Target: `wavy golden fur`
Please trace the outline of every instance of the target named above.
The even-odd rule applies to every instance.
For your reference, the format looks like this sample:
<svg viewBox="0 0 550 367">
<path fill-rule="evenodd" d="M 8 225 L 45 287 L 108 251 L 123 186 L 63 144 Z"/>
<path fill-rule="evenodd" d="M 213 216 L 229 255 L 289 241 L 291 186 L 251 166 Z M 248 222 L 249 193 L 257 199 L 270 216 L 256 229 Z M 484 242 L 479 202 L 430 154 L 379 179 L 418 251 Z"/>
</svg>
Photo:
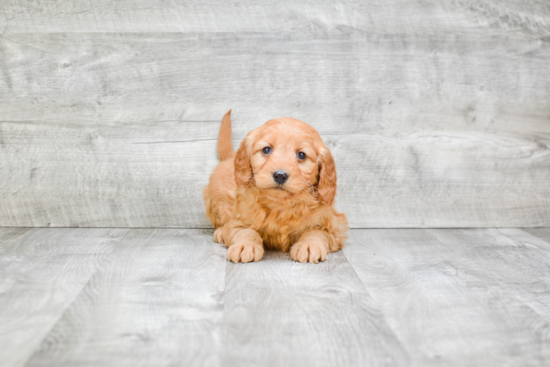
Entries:
<svg viewBox="0 0 550 367">
<path fill-rule="evenodd" d="M 341 249 L 349 228 L 346 216 L 333 208 L 337 185 L 337 178 L 334 160 L 330 152 L 315 129 L 303 122 L 289 117 L 271 120 L 248 134 L 235 155 L 231 138 L 230 110 L 223 118 L 218 138 L 218 154 L 221 161 L 212 174 L 209 183 L 204 189 L 203 194 L 207 216 L 215 227 L 214 239 L 228 247 L 227 259 L 236 262 L 261 261 L 265 247 L 282 251 L 290 251 L 291 258 L 296 261 L 317 263 L 326 259 L 327 254 Z"/>
</svg>

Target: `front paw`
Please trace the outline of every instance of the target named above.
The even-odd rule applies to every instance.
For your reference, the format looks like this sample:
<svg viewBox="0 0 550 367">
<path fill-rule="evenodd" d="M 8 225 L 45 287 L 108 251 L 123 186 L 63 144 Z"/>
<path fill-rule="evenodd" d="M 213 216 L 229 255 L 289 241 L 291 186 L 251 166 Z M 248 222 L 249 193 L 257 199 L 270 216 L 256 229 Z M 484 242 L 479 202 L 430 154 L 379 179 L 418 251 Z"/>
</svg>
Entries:
<svg viewBox="0 0 550 367">
<path fill-rule="evenodd" d="M 297 242 L 292 247 L 290 251 L 290 255 L 292 259 L 299 262 L 304 263 L 308 262 L 317 264 L 320 260 L 322 262 L 326 260 L 327 250 L 325 245 L 316 241 L 310 239 Z"/>
<path fill-rule="evenodd" d="M 222 228 L 224 227 L 219 227 L 221 228 L 216 229 L 214 233 L 214 238 L 217 243 L 224 244 L 224 241 L 222 233 Z"/>
<path fill-rule="evenodd" d="M 246 263 L 253 261 L 257 262 L 261 260 L 263 256 L 264 252 L 263 246 L 257 244 L 252 242 L 241 242 L 230 246 L 227 251 L 227 259 L 235 263 L 241 262 Z"/>
</svg>

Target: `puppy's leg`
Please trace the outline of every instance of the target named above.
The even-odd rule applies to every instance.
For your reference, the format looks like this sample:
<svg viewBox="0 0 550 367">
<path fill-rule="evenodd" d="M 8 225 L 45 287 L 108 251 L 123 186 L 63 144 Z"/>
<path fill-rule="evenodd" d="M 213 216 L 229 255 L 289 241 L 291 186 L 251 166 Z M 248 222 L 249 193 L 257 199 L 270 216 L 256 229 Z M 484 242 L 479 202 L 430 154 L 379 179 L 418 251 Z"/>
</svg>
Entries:
<svg viewBox="0 0 550 367">
<path fill-rule="evenodd" d="M 218 243 L 223 244 L 227 244 L 228 247 L 230 242 L 226 239 L 230 239 L 229 235 L 231 232 L 231 225 L 230 227 L 231 222 L 227 222 L 222 226 L 218 228 L 214 231 L 214 240 Z"/>
<path fill-rule="evenodd" d="M 217 243 L 224 244 L 223 231 L 223 227 L 222 227 L 215 229 L 213 236 L 214 234 L 214 239 Z"/>
<path fill-rule="evenodd" d="M 227 259 L 235 263 L 241 262 L 245 263 L 253 261 L 257 262 L 262 259 L 264 252 L 262 237 L 255 230 L 248 228 L 236 228 L 232 230 L 230 235 L 224 238 L 228 247 L 227 254 Z"/>
<path fill-rule="evenodd" d="M 330 252 L 329 241 L 327 237 L 328 233 L 320 230 L 311 230 L 303 233 L 300 237 L 299 241 L 292 246 L 290 250 L 290 255 L 293 260 L 303 263 L 309 262 L 314 263 L 325 261 L 327 254 Z"/>
</svg>

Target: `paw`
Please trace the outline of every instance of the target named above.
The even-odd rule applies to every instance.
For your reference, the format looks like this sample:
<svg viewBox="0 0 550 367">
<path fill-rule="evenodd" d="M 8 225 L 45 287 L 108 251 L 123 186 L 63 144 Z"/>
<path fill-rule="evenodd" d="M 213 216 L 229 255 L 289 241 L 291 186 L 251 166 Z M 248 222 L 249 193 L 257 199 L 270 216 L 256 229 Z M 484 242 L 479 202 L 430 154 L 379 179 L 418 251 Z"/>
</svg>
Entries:
<svg viewBox="0 0 550 367">
<path fill-rule="evenodd" d="M 264 252 L 263 246 L 257 244 L 252 242 L 242 242 L 230 246 L 227 251 L 227 259 L 235 263 L 241 262 L 244 263 L 254 261 L 256 262 L 262 259 Z"/>
<path fill-rule="evenodd" d="M 216 229 L 214 233 L 214 238 L 217 243 L 224 244 L 224 240 L 222 234 L 222 227 L 221 227 L 217 229 Z"/>
<path fill-rule="evenodd" d="M 327 252 L 326 246 L 322 244 L 315 241 L 309 240 L 299 241 L 293 245 L 290 251 L 290 255 L 293 260 L 303 263 L 309 262 L 312 263 L 317 263 L 322 262 L 326 260 Z"/>
</svg>

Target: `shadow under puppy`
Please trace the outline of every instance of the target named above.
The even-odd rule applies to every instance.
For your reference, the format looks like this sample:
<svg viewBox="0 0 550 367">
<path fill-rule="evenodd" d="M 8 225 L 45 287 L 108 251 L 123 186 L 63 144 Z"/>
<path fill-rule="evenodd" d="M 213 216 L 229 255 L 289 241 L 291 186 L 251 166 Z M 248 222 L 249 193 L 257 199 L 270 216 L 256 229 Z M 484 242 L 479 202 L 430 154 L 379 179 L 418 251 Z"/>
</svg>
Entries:
<svg viewBox="0 0 550 367">
<path fill-rule="evenodd" d="M 230 111 L 223 117 L 218 138 L 218 154 L 221 161 L 212 174 L 209 183 L 204 189 L 203 194 L 207 216 L 215 228 L 214 239 L 228 247 L 227 258 L 236 263 L 262 260 L 265 247 L 290 253 L 291 258 L 295 261 L 317 263 L 326 259 L 327 254 L 341 249 L 349 228 L 346 216 L 333 208 L 337 185 L 337 176 L 333 157 L 316 130 L 304 122 L 288 117 L 270 120 L 260 127 L 248 133 L 235 155 L 232 142 Z"/>
</svg>

